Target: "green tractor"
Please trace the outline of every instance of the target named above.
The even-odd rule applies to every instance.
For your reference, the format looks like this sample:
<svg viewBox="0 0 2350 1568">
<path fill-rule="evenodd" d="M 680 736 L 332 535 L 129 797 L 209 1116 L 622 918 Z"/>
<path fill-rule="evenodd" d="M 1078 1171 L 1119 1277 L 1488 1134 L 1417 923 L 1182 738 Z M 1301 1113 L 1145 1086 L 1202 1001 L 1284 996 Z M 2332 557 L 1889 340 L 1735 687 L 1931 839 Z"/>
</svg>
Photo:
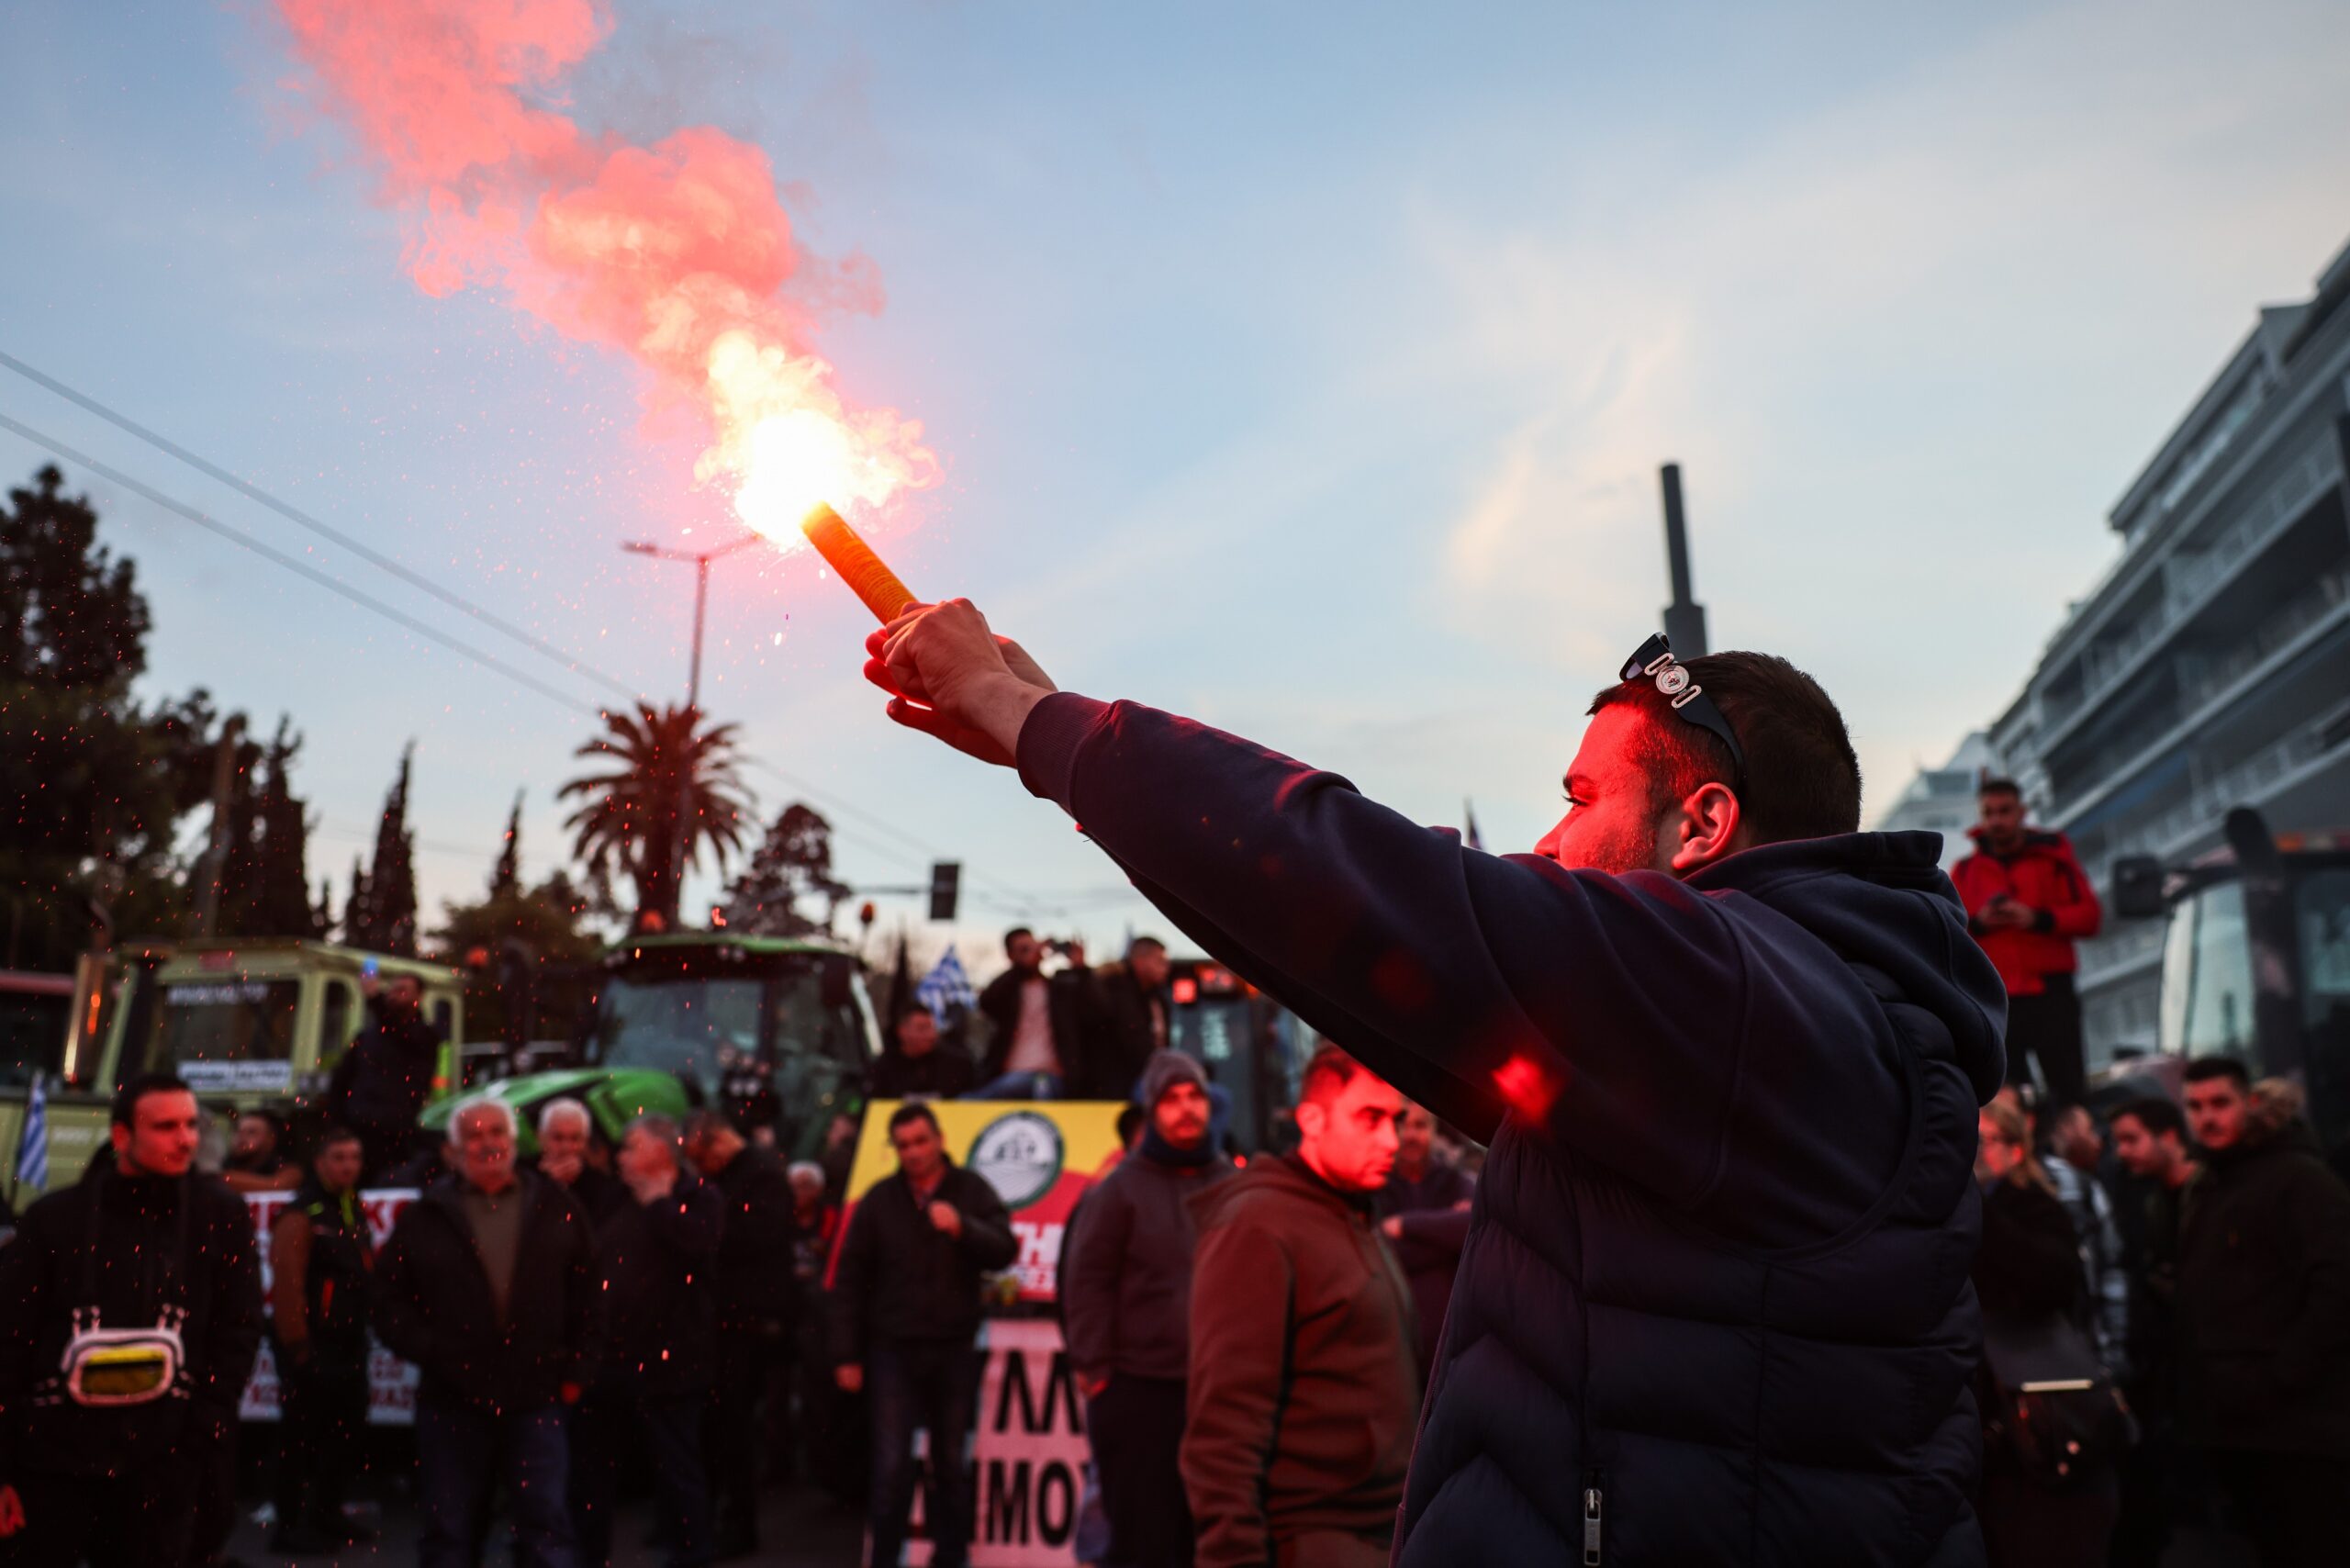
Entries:
<svg viewBox="0 0 2350 1568">
<path fill-rule="evenodd" d="M 591 973 L 585 1025 L 569 1065 L 488 1081 L 478 1090 L 516 1108 L 525 1153 L 534 1152 L 536 1113 L 553 1099 L 573 1097 L 586 1104 L 602 1137 L 616 1144 L 632 1118 L 649 1113 L 678 1116 L 699 1105 L 747 1108 L 774 1127 L 777 1150 L 787 1159 L 815 1158 L 834 1119 L 861 1112 L 864 1075 L 880 1048 L 878 1028 L 855 955 L 822 942 L 706 932 L 634 937 L 612 949 Z M 440 1101 L 423 1112 L 423 1126 L 444 1131 L 454 1101 Z"/>
</svg>

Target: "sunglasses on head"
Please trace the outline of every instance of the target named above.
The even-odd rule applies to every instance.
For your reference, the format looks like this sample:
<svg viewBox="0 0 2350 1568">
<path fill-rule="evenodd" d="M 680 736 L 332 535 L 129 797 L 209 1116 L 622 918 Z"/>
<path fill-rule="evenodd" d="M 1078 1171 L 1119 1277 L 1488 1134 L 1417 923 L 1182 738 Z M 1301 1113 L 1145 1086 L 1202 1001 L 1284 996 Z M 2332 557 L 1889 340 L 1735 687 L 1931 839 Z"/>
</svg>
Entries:
<svg viewBox="0 0 2350 1568">
<path fill-rule="evenodd" d="M 1675 661 L 1665 634 L 1651 634 L 1624 663 L 1619 677 L 1624 682 L 1652 678 L 1657 689 L 1668 699 L 1674 712 L 1686 721 L 1705 728 L 1725 743 L 1733 762 L 1733 792 L 1743 793 L 1744 766 L 1743 749 L 1729 723 L 1715 703 L 1694 680 L 1688 668 Z"/>
</svg>

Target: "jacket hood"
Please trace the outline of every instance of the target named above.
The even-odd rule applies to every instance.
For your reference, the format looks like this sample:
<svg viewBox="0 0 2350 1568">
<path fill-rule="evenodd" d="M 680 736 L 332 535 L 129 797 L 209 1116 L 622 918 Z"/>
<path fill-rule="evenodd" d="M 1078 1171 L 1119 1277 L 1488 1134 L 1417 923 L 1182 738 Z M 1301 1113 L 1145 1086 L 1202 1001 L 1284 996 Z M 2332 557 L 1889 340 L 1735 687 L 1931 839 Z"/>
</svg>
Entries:
<svg viewBox="0 0 2350 1568">
<path fill-rule="evenodd" d="M 1992 960 L 1967 934 L 1965 911 L 1950 879 L 1939 868 L 1940 835 L 1925 832 L 1857 834 L 1768 845 L 1735 855 L 1688 878 L 1688 886 L 1707 893 L 1738 893 L 1753 899 L 1808 931 L 1848 964 L 1866 965 L 1891 978 L 1906 1000 L 1932 1013 L 1952 1032 L 1958 1064 L 1983 1101 L 2003 1081 L 2006 991 Z"/>
<path fill-rule="evenodd" d="M 1351 1211 L 1346 1197 L 1314 1175 L 1292 1155 L 1258 1157 L 1231 1179 L 1217 1182 L 1185 1200 L 1202 1234 L 1221 1226 L 1229 1218 L 1234 1205 L 1255 1193 L 1269 1193 L 1288 1200 L 1315 1204 L 1343 1216 Z"/>
</svg>

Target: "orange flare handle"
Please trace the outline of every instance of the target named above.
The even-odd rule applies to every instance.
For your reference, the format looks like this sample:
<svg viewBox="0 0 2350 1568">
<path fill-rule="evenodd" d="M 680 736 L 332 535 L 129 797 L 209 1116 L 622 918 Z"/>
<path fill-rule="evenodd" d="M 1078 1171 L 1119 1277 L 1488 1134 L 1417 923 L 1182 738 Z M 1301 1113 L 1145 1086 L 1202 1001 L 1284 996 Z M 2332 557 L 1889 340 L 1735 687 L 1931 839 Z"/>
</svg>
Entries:
<svg viewBox="0 0 2350 1568">
<path fill-rule="evenodd" d="M 817 551 L 878 620 L 885 623 L 896 619 L 909 604 L 919 602 L 916 597 L 827 503 L 819 502 L 801 521 L 802 532 Z"/>
</svg>

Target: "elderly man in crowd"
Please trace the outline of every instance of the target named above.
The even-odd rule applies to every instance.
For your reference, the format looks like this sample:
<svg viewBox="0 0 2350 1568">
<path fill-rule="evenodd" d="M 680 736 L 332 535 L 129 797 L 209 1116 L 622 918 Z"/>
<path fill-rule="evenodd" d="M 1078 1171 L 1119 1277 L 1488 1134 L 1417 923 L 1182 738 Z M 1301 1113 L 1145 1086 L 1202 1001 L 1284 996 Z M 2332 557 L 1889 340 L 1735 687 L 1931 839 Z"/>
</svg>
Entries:
<svg viewBox="0 0 2350 1568">
<path fill-rule="evenodd" d="M 576 1558 L 565 1499 L 568 1462 L 565 1408 L 577 1401 L 596 1331 L 599 1281 L 591 1225 L 556 1184 L 515 1164 L 516 1124 L 511 1107 L 486 1096 L 461 1103 L 451 1117 L 448 1161 L 453 1173 L 437 1180 L 403 1212 L 384 1249 L 378 1269 L 376 1329 L 386 1347 L 421 1371 L 416 1417 L 420 1494 L 425 1518 L 418 1549 L 422 1568 L 473 1568 L 479 1561 L 493 1489 L 502 1476 L 513 1521 L 516 1568 L 571 1568 Z"/>
<path fill-rule="evenodd" d="M 677 1123 L 665 1116 L 645 1114 L 630 1126 L 617 1157 L 626 1199 L 597 1225 L 605 1319 L 597 1378 L 575 1424 L 585 1451 L 576 1455 L 572 1474 L 582 1485 L 571 1503 L 583 1568 L 602 1568 L 610 1562 L 613 1505 L 631 1432 L 641 1434 L 651 1460 L 668 1568 L 700 1568 L 713 1560 L 710 1496 L 701 1428 L 718 1372 L 712 1267 L 720 1250 L 726 1209 L 718 1191 L 681 1167 Z"/>
<path fill-rule="evenodd" d="M 540 1111 L 537 1125 L 539 1149 L 537 1168 L 541 1174 L 565 1191 L 592 1225 L 599 1225 L 629 1200 L 625 1185 L 599 1159 L 591 1114 L 583 1101 L 560 1096 L 547 1103 Z"/>
</svg>

